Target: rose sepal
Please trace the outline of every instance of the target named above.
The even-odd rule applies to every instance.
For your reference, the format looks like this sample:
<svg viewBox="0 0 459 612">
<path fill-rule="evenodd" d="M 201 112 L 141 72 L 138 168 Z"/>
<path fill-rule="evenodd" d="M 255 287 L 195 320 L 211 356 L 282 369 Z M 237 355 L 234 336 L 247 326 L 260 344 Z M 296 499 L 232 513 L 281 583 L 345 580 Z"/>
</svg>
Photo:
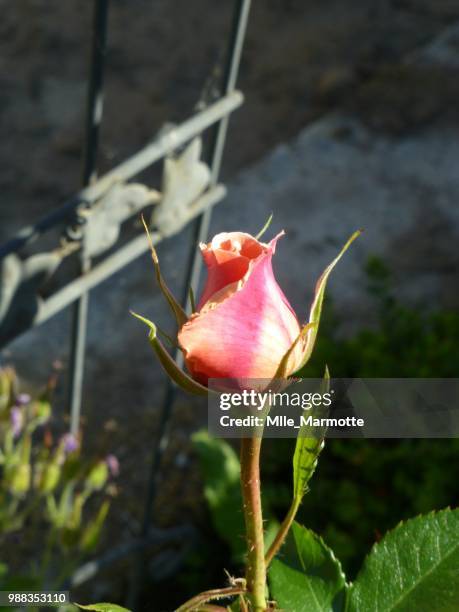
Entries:
<svg viewBox="0 0 459 612">
<path fill-rule="evenodd" d="M 272 380 L 274 381 L 277 379 L 285 379 L 291 376 L 289 372 L 289 362 L 292 356 L 297 345 L 302 342 L 305 338 L 308 332 L 319 324 L 316 322 L 309 322 L 303 326 L 300 332 L 295 340 L 290 347 L 286 352 L 283 357 L 279 365 L 275 375 Z"/>
<path fill-rule="evenodd" d="M 145 324 L 150 329 L 148 339 L 163 368 L 168 375 L 179 387 L 188 392 L 196 395 L 207 396 L 209 392 L 207 388 L 194 380 L 183 371 L 177 364 L 170 354 L 166 350 L 157 336 L 157 328 L 155 324 L 146 318 L 132 311 L 130 311 L 133 316 Z"/>
<path fill-rule="evenodd" d="M 363 230 L 358 230 L 352 234 L 335 259 L 326 267 L 316 284 L 314 296 L 309 315 L 309 324 L 314 324 L 308 331 L 306 338 L 302 359 L 296 371 L 301 370 L 307 363 L 312 353 L 317 336 L 326 286 L 329 277 L 332 271 L 343 255 L 356 238 L 361 234 Z"/>
<path fill-rule="evenodd" d="M 145 221 L 145 220 L 142 214 L 141 218 L 149 243 L 151 255 L 155 270 L 156 278 L 160 289 L 167 301 L 175 317 L 178 328 L 181 328 L 184 323 L 189 319 L 185 311 L 169 289 L 161 273 L 159 259 L 153 244 L 148 226 Z"/>
</svg>

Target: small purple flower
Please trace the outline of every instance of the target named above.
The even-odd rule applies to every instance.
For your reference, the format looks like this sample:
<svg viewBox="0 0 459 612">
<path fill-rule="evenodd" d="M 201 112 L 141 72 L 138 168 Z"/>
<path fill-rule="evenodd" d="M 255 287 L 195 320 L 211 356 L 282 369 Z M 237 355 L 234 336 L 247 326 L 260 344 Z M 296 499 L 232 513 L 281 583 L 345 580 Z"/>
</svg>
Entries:
<svg viewBox="0 0 459 612">
<path fill-rule="evenodd" d="M 119 462 L 116 456 L 112 454 L 108 454 L 106 458 L 106 463 L 109 469 L 109 471 L 112 477 L 114 477 L 118 476 L 119 472 Z"/>
<path fill-rule="evenodd" d="M 24 421 L 24 416 L 22 410 L 19 406 L 13 406 L 10 413 L 10 419 L 13 436 L 14 440 L 18 437 L 22 430 Z"/>
<path fill-rule="evenodd" d="M 77 438 L 73 433 L 67 433 L 62 436 L 61 441 L 63 445 L 63 450 L 66 455 L 75 452 L 79 447 L 79 442 Z"/>
<path fill-rule="evenodd" d="M 16 398 L 16 402 L 18 406 L 21 406 L 29 404 L 31 400 L 31 396 L 28 394 L 24 393 L 20 393 Z"/>
</svg>

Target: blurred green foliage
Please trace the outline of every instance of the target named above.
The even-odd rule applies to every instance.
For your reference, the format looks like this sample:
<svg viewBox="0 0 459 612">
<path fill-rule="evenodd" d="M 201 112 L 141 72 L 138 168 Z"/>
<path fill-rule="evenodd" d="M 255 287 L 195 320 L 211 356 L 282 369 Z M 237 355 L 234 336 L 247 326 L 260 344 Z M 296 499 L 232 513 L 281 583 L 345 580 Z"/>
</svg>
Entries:
<svg viewBox="0 0 459 612">
<path fill-rule="evenodd" d="M 52 378 L 37 399 L 19 392 L 17 376 L 11 368 L 0 369 L 0 541 L 3 551 L 14 549 L 16 553 L 0 560 L 11 566 L 11 571 L 2 563 L 0 575 L 0 590 L 13 590 L 18 585 L 29 588 L 58 588 L 87 554 L 93 552 L 97 545 L 110 505 L 110 500 L 116 490 L 111 481 L 109 467 L 116 459 L 112 456 L 91 461 L 81 455 L 81 440 L 68 432 L 54 440 L 49 423 L 52 416 L 51 397 L 55 382 Z M 20 532 L 21 547 L 17 546 L 16 532 Z"/>
<path fill-rule="evenodd" d="M 199 431 L 193 435 L 193 446 L 198 456 L 204 480 L 204 496 L 208 505 L 215 530 L 222 539 L 227 541 L 235 561 L 241 563 L 246 549 L 245 540 L 241 537 L 244 532 L 244 519 L 241 511 L 242 503 L 242 498 L 240 480 L 240 466 L 239 459 L 235 451 L 227 444 L 222 444 L 221 440 L 211 438 L 206 431 Z"/>
</svg>

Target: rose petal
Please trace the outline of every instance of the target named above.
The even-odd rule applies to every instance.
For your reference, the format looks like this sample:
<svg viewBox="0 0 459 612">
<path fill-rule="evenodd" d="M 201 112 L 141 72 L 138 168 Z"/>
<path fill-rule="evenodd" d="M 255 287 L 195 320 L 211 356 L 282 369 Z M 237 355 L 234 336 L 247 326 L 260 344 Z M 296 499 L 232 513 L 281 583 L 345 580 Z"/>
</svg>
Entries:
<svg viewBox="0 0 459 612">
<path fill-rule="evenodd" d="M 267 249 L 267 245 L 259 242 L 248 234 L 239 232 L 217 234 L 210 243 L 200 245 L 201 250 L 208 274 L 204 290 L 198 305 L 198 311 L 209 300 L 211 296 L 226 286 L 242 279 L 246 274 L 249 268 L 250 262 L 256 259 Z"/>
<path fill-rule="evenodd" d="M 297 319 L 286 298 L 274 278 L 271 262 L 278 236 L 268 245 L 263 245 L 263 252 L 252 264 L 248 276 L 232 287 L 234 292 L 215 302 L 212 297 L 212 308 L 205 307 L 202 312 L 195 315 L 181 329 L 178 336 L 179 343 L 184 351 L 186 364 L 193 377 L 206 384 L 209 378 L 268 379 L 273 377 L 283 357 L 300 333 L 300 327 Z M 294 371 L 296 365 L 301 357 L 302 347 L 298 346 L 292 353 L 290 371 Z"/>
</svg>

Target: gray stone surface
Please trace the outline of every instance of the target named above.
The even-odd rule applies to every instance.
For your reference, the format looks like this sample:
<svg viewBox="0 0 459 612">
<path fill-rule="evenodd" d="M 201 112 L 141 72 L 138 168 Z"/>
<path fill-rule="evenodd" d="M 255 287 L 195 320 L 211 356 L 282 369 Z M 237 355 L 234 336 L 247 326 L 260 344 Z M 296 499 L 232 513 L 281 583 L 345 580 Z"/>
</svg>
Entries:
<svg viewBox="0 0 459 612">
<path fill-rule="evenodd" d="M 457 22 L 450 26 L 429 44 L 418 51 L 412 54 L 412 60 L 417 63 L 430 64 L 445 66 L 452 68 L 459 68 L 459 27 Z"/>
</svg>

